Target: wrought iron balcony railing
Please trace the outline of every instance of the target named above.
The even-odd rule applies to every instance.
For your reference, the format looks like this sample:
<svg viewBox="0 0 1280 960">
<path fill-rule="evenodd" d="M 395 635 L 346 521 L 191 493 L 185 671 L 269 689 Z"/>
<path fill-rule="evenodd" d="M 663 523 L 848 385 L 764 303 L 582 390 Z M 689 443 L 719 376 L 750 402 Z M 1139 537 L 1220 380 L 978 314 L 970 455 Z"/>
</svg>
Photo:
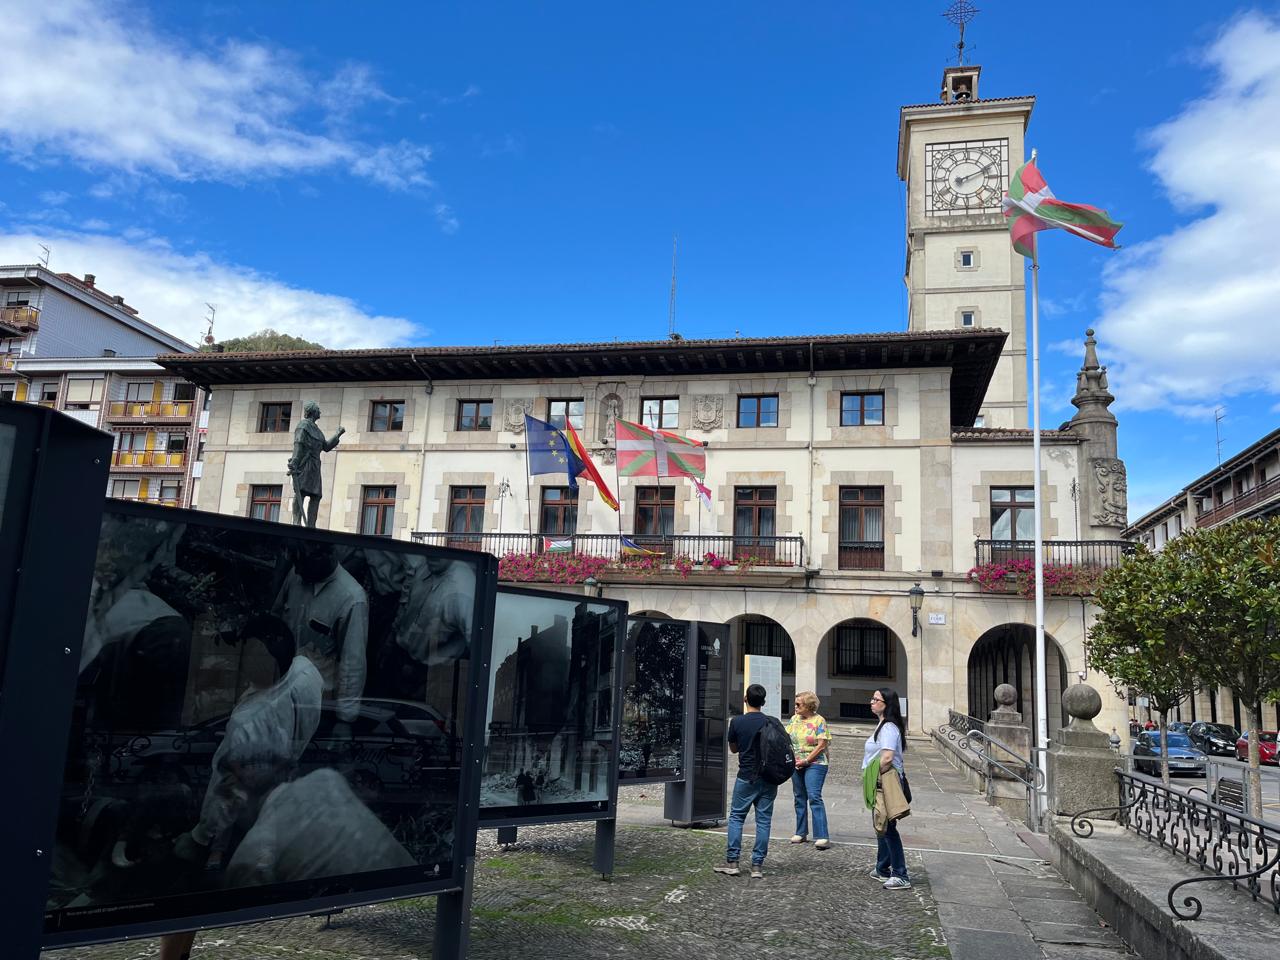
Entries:
<svg viewBox="0 0 1280 960">
<path fill-rule="evenodd" d="M 1137 545 L 1129 541 L 1112 540 L 1070 541 L 1048 540 L 1044 542 L 1044 563 L 1058 566 L 1093 567 L 1104 568 L 1116 565 L 1126 556 L 1136 550 Z M 977 539 L 975 546 L 975 566 L 980 567 L 992 563 L 1005 563 L 1034 560 L 1034 543 L 1030 540 L 989 540 Z"/>
<path fill-rule="evenodd" d="M 717 535 L 649 535 L 631 534 L 625 536 L 649 555 L 670 557 L 683 556 L 702 562 L 709 553 L 732 562 L 752 561 L 755 565 L 775 567 L 802 567 L 804 562 L 803 537 L 774 537 Z M 500 556 L 512 553 L 567 552 L 618 560 L 625 555 L 621 536 L 617 534 L 578 534 L 574 535 L 510 533 L 467 533 L 415 531 L 412 535 L 413 540 L 424 544 L 485 551 Z"/>
</svg>

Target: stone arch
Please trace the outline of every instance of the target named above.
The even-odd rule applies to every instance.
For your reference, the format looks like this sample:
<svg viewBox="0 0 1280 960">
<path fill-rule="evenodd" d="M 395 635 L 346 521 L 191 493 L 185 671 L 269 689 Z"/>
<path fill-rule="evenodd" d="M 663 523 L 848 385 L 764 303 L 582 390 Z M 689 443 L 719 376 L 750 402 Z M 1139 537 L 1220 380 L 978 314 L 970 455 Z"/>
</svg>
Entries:
<svg viewBox="0 0 1280 960">
<path fill-rule="evenodd" d="M 668 620 L 675 619 L 669 615 L 660 611 L 649 609 L 644 610 L 630 611 L 628 616 L 635 617 L 639 617 L 662 620 Z"/>
<path fill-rule="evenodd" d="M 896 632 L 876 619 L 852 617 L 833 625 L 819 640 L 816 657 L 817 693 L 822 702 L 823 715 L 829 719 L 872 721 L 870 702 L 872 692 L 882 686 L 890 687 L 907 700 L 908 712 L 913 708 L 913 701 L 908 697 L 910 662 L 906 646 Z"/>
<path fill-rule="evenodd" d="M 969 652 L 967 664 L 967 714 L 985 721 L 994 708 L 994 691 L 996 686 L 1006 682 L 1015 688 L 1018 696 L 1012 708 L 1018 711 L 1031 729 L 1035 730 L 1035 626 L 1023 623 L 1003 623 L 989 629 L 980 635 Z M 1068 685 L 1068 659 L 1057 639 L 1046 631 L 1047 718 L 1049 735 L 1067 723 L 1061 696 Z"/>
<path fill-rule="evenodd" d="M 744 690 L 744 656 L 749 653 L 779 656 L 783 659 L 782 680 L 782 714 L 785 718 L 790 714 L 796 690 L 795 646 L 788 631 L 777 621 L 765 615 L 750 613 L 736 616 L 728 620 L 730 643 L 729 683 L 730 689 L 728 707 L 730 715 L 741 713 Z"/>
</svg>

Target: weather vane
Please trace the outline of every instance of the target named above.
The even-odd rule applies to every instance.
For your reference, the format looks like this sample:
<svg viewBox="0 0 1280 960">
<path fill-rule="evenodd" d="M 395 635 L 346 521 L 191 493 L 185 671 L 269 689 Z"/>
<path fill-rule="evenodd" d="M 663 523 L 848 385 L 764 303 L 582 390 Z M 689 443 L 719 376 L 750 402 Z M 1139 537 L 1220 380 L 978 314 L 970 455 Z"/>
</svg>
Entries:
<svg viewBox="0 0 1280 960">
<path fill-rule="evenodd" d="M 965 27 L 980 11 L 974 4 L 965 0 L 955 0 L 942 15 L 959 29 L 959 40 L 956 45 L 958 52 L 958 65 L 963 65 L 965 43 L 964 39 Z"/>
</svg>

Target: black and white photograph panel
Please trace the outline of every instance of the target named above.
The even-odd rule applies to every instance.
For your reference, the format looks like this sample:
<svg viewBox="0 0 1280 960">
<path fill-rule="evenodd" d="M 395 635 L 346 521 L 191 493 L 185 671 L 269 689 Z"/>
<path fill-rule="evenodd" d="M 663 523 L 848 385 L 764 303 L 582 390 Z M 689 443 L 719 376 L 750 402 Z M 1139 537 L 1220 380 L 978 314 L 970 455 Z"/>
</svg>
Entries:
<svg viewBox="0 0 1280 960">
<path fill-rule="evenodd" d="M 607 804 L 610 769 L 614 761 L 614 659 L 621 621 L 620 607 L 570 597 L 556 598 L 523 594 L 499 588 L 496 604 L 489 709 L 486 726 L 486 754 L 481 791 L 481 808 L 557 808 L 575 804 Z"/>
<path fill-rule="evenodd" d="M 462 724 L 477 583 L 472 562 L 431 554 L 430 548 L 368 549 L 288 533 L 289 528 L 267 523 L 257 532 L 240 522 L 161 518 L 153 511 L 109 505 L 103 524 L 84 636 L 45 925 L 51 932 L 206 913 L 331 892 L 371 889 L 450 876 L 459 796 Z"/>
<path fill-rule="evenodd" d="M 618 776 L 622 782 L 673 780 L 681 779 L 684 737 L 684 701 L 689 625 L 686 621 L 631 618 L 629 622 L 624 657 L 623 712 Z"/>
</svg>

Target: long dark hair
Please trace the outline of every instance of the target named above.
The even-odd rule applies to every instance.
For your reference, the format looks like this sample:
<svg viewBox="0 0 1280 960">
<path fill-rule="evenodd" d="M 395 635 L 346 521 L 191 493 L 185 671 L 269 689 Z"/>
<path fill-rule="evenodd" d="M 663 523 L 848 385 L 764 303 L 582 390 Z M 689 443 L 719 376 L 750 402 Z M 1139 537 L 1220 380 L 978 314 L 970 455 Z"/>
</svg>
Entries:
<svg viewBox="0 0 1280 960">
<path fill-rule="evenodd" d="M 877 741 L 883 726 L 887 723 L 891 723 L 897 726 L 900 736 L 901 749 L 904 753 L 907 748 L 905 729 L 905 722 L 901 710 L 900 698 L 896 691 L 886 687 L 880 687 L 877 691 L 885 702 L 885 710 L 875 730 L 874 736 Z"/>
</svg>

